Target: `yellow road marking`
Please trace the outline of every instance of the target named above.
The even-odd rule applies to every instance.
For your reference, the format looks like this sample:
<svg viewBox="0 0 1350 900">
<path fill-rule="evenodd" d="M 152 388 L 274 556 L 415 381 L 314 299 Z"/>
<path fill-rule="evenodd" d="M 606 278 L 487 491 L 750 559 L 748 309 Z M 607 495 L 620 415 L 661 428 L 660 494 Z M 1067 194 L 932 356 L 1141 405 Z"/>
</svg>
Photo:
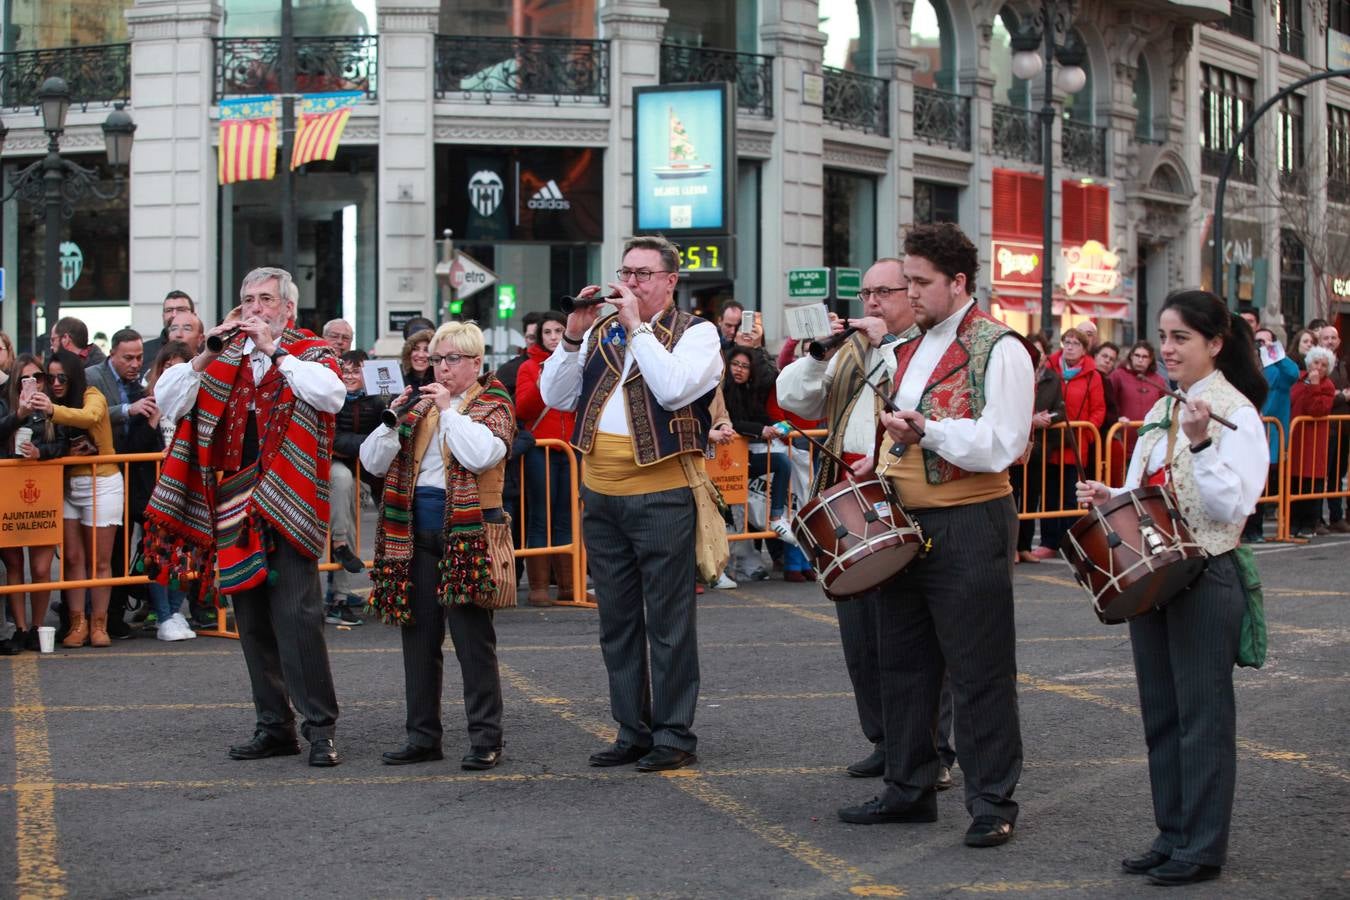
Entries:
<svg viewBox="0 0 1350 900">
<path fill-rule="evenodd" d="M 48 735 L 38 675 L 37 658 L 25 653 L 12 667 L 14 706 L 25 711 L 16 714 L 13 725 L 15 770 L 16 814 L 15 822 L 17 867 L 16 892 L 19 898 L 45 898 L 66 896 L 65 873 L 57 859 L 58 838 L 55 817 L 55 798 Z"/>
<path fill-rule="evenodd" d="M 1044 583 L 1081 590 L 1081 586 L 1077 582 L 1070 578 L 1056 576 L 1025 573 L 1019 572 L 1016 577 L 1025 580 Z"/>
</svg>

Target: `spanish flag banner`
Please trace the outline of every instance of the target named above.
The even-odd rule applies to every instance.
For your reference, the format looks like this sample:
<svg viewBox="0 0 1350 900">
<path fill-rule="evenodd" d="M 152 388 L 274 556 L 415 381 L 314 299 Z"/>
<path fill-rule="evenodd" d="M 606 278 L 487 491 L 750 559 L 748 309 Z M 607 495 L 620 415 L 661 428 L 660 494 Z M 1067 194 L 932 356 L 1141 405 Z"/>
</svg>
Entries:
<svg viewBox="0 0 1350 900">
<path fill-rule="evenodd" d="M 218 182 L 222 185 L 248 180 L 269 180 L 275 177 L 278 136 L 275 99 L 269 96 L 221 101 L 218 158 Z"/>
<path fill-rule="evenodd" d="M 361 92 L 336 92 L 332 93 L 305 95 L 301 108 L 290 165 L 293 170 L 306 163 L 318 160 L 334 160 L 340 140 L 352 110 L 351 105 L 364 96 Z"/>
</svg>

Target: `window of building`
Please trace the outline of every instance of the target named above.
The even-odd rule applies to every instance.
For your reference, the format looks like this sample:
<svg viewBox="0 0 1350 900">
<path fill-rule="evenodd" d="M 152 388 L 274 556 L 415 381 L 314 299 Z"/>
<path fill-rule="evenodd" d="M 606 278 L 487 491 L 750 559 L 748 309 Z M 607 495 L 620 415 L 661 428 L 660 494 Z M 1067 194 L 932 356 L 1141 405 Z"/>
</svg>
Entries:
<svg viewBox="0 0 1350 900">
<path fill-rule="evenodd" d="M 1350 202 L 1350 110 L 1328 105 L 1327 109 L 1328 183 L 1328 191 L 1329 199 L 1342 203 Z"/>
<path fill-rule="evenodd" d="M 960 223 L 959 211 L 960 189 L 955 186 L 916 180 L 914 184 L 914 219 L 916 223 L 928 224 L 940 222 Z"/>
<path fill-rule="evenodd" d="M 1086 78 L 1084 85 L 1079 91 L 1065 96 L 1063 106 L 1063 116 L 1067 120 L 1088 124 L 1093 123 L 1094 109 L 1094 91 L 1093 76 L 1090 58 L 1085 53 L 1082 65 Z M 1080 48 L 1087 46 L 1081 34 L 1075 30 L 1072 34 L 1072 39 Z"/>
<path fill-rule="evenodd" d="M 1250 40 L 1254 39 L 1255 29 L 1254 0 L 1231 0 L 1229 17 L 1225 20 L 1210 23 L 1212 27 L 1229 32 L 1240 37 Z"/>
<path fill-rule="evenodd" d="M 299 36 L 366 35 L 377 33 L 376 0 L 292 0 L 294 34 Z M 281 32 L 281 0 L 224 0 L 224 35 L 230 37 L 266 37 L 279 36 Z"/>
<path fill-rule="evenodd" d="M 758 3 L 754 0 L 662 0 L 661 4 L 669 13 L 663 36 L 665 42 L 687 46 L 717 48 L 747 52 L 758 52 Z M 491 6 L 500 0 L 478 0 L 483 4 Z"/>
<path fill-rule="evenodd" d="M 1306 256 L 1304 247 L 1292 231 L 1282 230 L 1280 240 L 1281 257 L 1280 266 L 1280 308 L 1287 329 L 1292 334 L 1303 321 L 1306 274 Z"/>
<path fill-rule="evenodd" d="M 877 257 L 876 179 L 871 176 L 837 170 L 824 169 L 824 265 L 831 267 L 847 267 L 867 269 Z M 850 313 L 848 309 L 841 304 L 840 314 Z"/>
<path fill-rule="evenodd" d="M 1303 98 L 1296 95 L 1289 95 L 1282 99 L 1278 113 L 1277 125 L 1279 145 L 1279 168 L 1282 185 L 1287 188 L 1306 190 L 1305 171 Z"/>
<path fill-rule="evenodd" d="M 133 0 L 6 0 L 0 7 L 0 21 L 4 52 L 126 42 L 128 38 L 124 15 L 125 11 L 135 5 Z"/>
<path fill-rule="evenodd" d="M 1202 158 L 1202 169 L 1205 174 L 1216 175 L 1220 173 L 1225 155 L 1236 143 L 1238 133 L 1251 115 L 1255 85 L 1254 80 L 1211 65 L 1202 64 L 1202 132 L 1201 136 Z M 1237 180 L 1255 182 L 1255 137 L 1252 133 L 1238 150 L 1237 159 L 1232 175 Z"/>
<path fill-rule="evenodd" d="M 588 39 L 596 37 L 596 0 L 440 0 L 439 34 L 474 36 L 562 37 Z"/>
<path fill-rule="evenodd" d="M 875 27 L 870 3 L 866 0 L 841 0 L 819 6 L 819 28 L 826 36 L 827 40 L 823 53 L 824 65 L 838 69 L 870 74 L 875 72 Z"/>
<path fill-rule="evenodd" d="M 1097 185 L 1085 185 L 1077 181 L 1065 181 L 1061 182 L 1061 243 L 1066 246 L 1080 245 L 1090 240 L 1095 240 L 1109 246 L 1110 193 L 1108 188 Z"/>
<path fill-rule="evenodd" d="M 910 28 L 910 45 L 919 62 L 913 73 L 913 83 L 917 87 L 956 92 L 955 35 L 944 0 L 916 0 Z"/>
<path fill-rule="evenodd" d="M 1350 34 L 1350 0 L 1328 0 L 1328 24 L 1331 29 L 1346 34 Z"/>
<path fill-rule="evenodd" d="M 1044 182 L 1042 176 L 1011 170 L 996 169 L 993 174 L 992 189 L 994 234 L 999 237 L 1031 239 L 1039 242 L 1043 236 Z"/>
<path fill-rule="evenodd" d="M 1302 0 L 1274 0 L 1280 49 L 1283 53 L 1300 58 L 1305 56 L 1302 4 Z"/>
<path fill-rule="evenodd" d="M 1133 84 L 1133 104 L 1136 111 L 1135 135 L 1140 141 L 1152 142 L 1154 138 L 1153 129 L 1153 107 L 1151 79 L 1147 61 L 1142 54 L 1137 58 L 1136 73 Z"/>
<path fill-rule="evenodd" d="M 994 19 L 990 51 L 991 66 L 994 77 L 993 101 L 997 104 L 1004 104 L 1024 109 L 1030 107 L 1030 86 L 1028 82 L 1013 75 L 1011 68 L 1012 53 L 1011 46 L 1012 35 L 1018 31 L 1019 21 L 1011 8 L 1005 6 Z"/>
</svg>

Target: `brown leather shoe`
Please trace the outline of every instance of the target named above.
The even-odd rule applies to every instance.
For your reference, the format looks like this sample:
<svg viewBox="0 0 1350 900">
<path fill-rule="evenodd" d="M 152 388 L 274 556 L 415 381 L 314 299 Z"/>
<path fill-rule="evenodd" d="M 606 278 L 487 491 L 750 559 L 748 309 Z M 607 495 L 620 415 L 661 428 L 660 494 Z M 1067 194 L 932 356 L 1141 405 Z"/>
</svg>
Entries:
<svg viewBox="0 0 1350 900">
<path fill-rule="evenodd" d="M 89 646 L 102 648 L 111 646 L 111 639 L 107 630 L 108 615 L 104 614 L 93 614 L 89 634 Z"/>
<path fill-rule="evenodd" d="M 88 621 L 82 613 L 70 612 L 70 626 L 68 634 L 62 642 L 62 646 L 68 648 L 78 648 L 84 646 L 89 640 L 89 626 Z"/>
</svg>

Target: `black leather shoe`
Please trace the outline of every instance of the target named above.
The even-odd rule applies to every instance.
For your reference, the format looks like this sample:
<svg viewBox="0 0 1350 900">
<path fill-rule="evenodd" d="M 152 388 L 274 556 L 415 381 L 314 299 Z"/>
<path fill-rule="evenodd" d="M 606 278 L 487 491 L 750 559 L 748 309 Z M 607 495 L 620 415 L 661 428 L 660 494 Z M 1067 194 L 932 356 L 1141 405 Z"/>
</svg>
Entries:
<svg viewBox="0 0 1350 900">
<path fill-rule="evenodd" d="M 300 751 L 298 743 L 294 738 L 288 739 L 278 738 L 259 730 L 250 741 L 244 744 L 231 746 L 228 752 L 229 758 L 237 760 L 254 760 L 277 756 L 289 756 L 298 755 Z"/>
<path fill-rule="evenodd" d="M 1011 839 L 1014 829 L 1012 823 L 994 815 L 981 815 L 975 817 L 965 835 L 964 842 L 966 846 L 975 847 L 989 847 L 998 846 L 1006 843 Z"/>
<path fill-rule="evenodd" d="M 359 574 L 365 570 L 364 562 L 346 545 L 343 545 L 334 549 L 332 553 L 333 559 L 341 564 L 346 571 L 355 574 Z"/>
<path fill-rule="evenodd" d="M 441 749 L 437 747 L 423 747 L 409 744 L 400 750 L 384 752 L 382 756 L 382 762 L 387 765 L 403 765 L 442 760 L 444 757 Z"/>
<path fill-rule="evenodd" d="M 13 656 L 23 653 L 22 640 L 17 634 L 15 636 L 4 640 L 0 640 L 0 656 Z"/>
<path fill-rule="evenodd" d="M 1170 860 L 1169 856 L 1158 851 L 1150 850 L 1139 855 L 1121 860 L 1122 869 L 1128 874 L 1145 874 Z"/>
<path fill-rule="evenodd" d="M 316 767 L 331 767 L 336 766 L 341 762 L 341 758 L 335 747 L 333 739 L 318 739 L 311 742 L 308 765 Z"/>
<path fill-rule="evenodd" d="M 845 769 L 848 775 L 859 778 L 868 778 L 879 777 L 884 774 L 885 764 L 884 749 L 878 744 L 869 756 L 850 765 Z"/>
<path fill-rule="evenodd" d="M 681 768 L 697 762 L 697 758 L 695 754 L 672 747 L 664 746 L 656 746 L 638 760 L 636 767 L 639 772 L 653 772 L 671 770 Z"/>
<path fill-rule="evenodd" d="M 624 741 L 616 741 L 610 747 L 592 754 L 589 758 L 589 765 L 596 767 L 610 767 L 634 763 L 648 754 L 652 748 L 637 745 Z"/>
<path fill-rule="evenodd" d="M 465 770 L 486 770 L 495 767 L 500 761 L 502 757 L 502 747 L 473 747 L 470 753 L 461 758 L 461 767 Z"/>
<path fill-rule="evenodd" d="M 940 769 L 939 774 L 934 786 L 937 791 L 946 791 L 953 787 L 954 782 L 952 776 L 951 768 L 943 765 Z"/>
<path fill-rule="evenodd" d="M 1175 886 L 1186 885 L 1216 878 L 1221 874 L 1221 867 L 1195 864 L 1170 859 L 1147 873 L 1148 880 L 1153 884 L 1163 886 Z"/>
<path fill-rule="evenodd" d="M 925 793 L 920 799 L 912 802 L 887 802 L 878 797 L 859 805 L 838 809 L 838 815 L 841 821 L 853 824 L 918 823 L 929 823 L 937 821 L 937 806 L 935 793 L 930 791 Z"/>
</svg>

